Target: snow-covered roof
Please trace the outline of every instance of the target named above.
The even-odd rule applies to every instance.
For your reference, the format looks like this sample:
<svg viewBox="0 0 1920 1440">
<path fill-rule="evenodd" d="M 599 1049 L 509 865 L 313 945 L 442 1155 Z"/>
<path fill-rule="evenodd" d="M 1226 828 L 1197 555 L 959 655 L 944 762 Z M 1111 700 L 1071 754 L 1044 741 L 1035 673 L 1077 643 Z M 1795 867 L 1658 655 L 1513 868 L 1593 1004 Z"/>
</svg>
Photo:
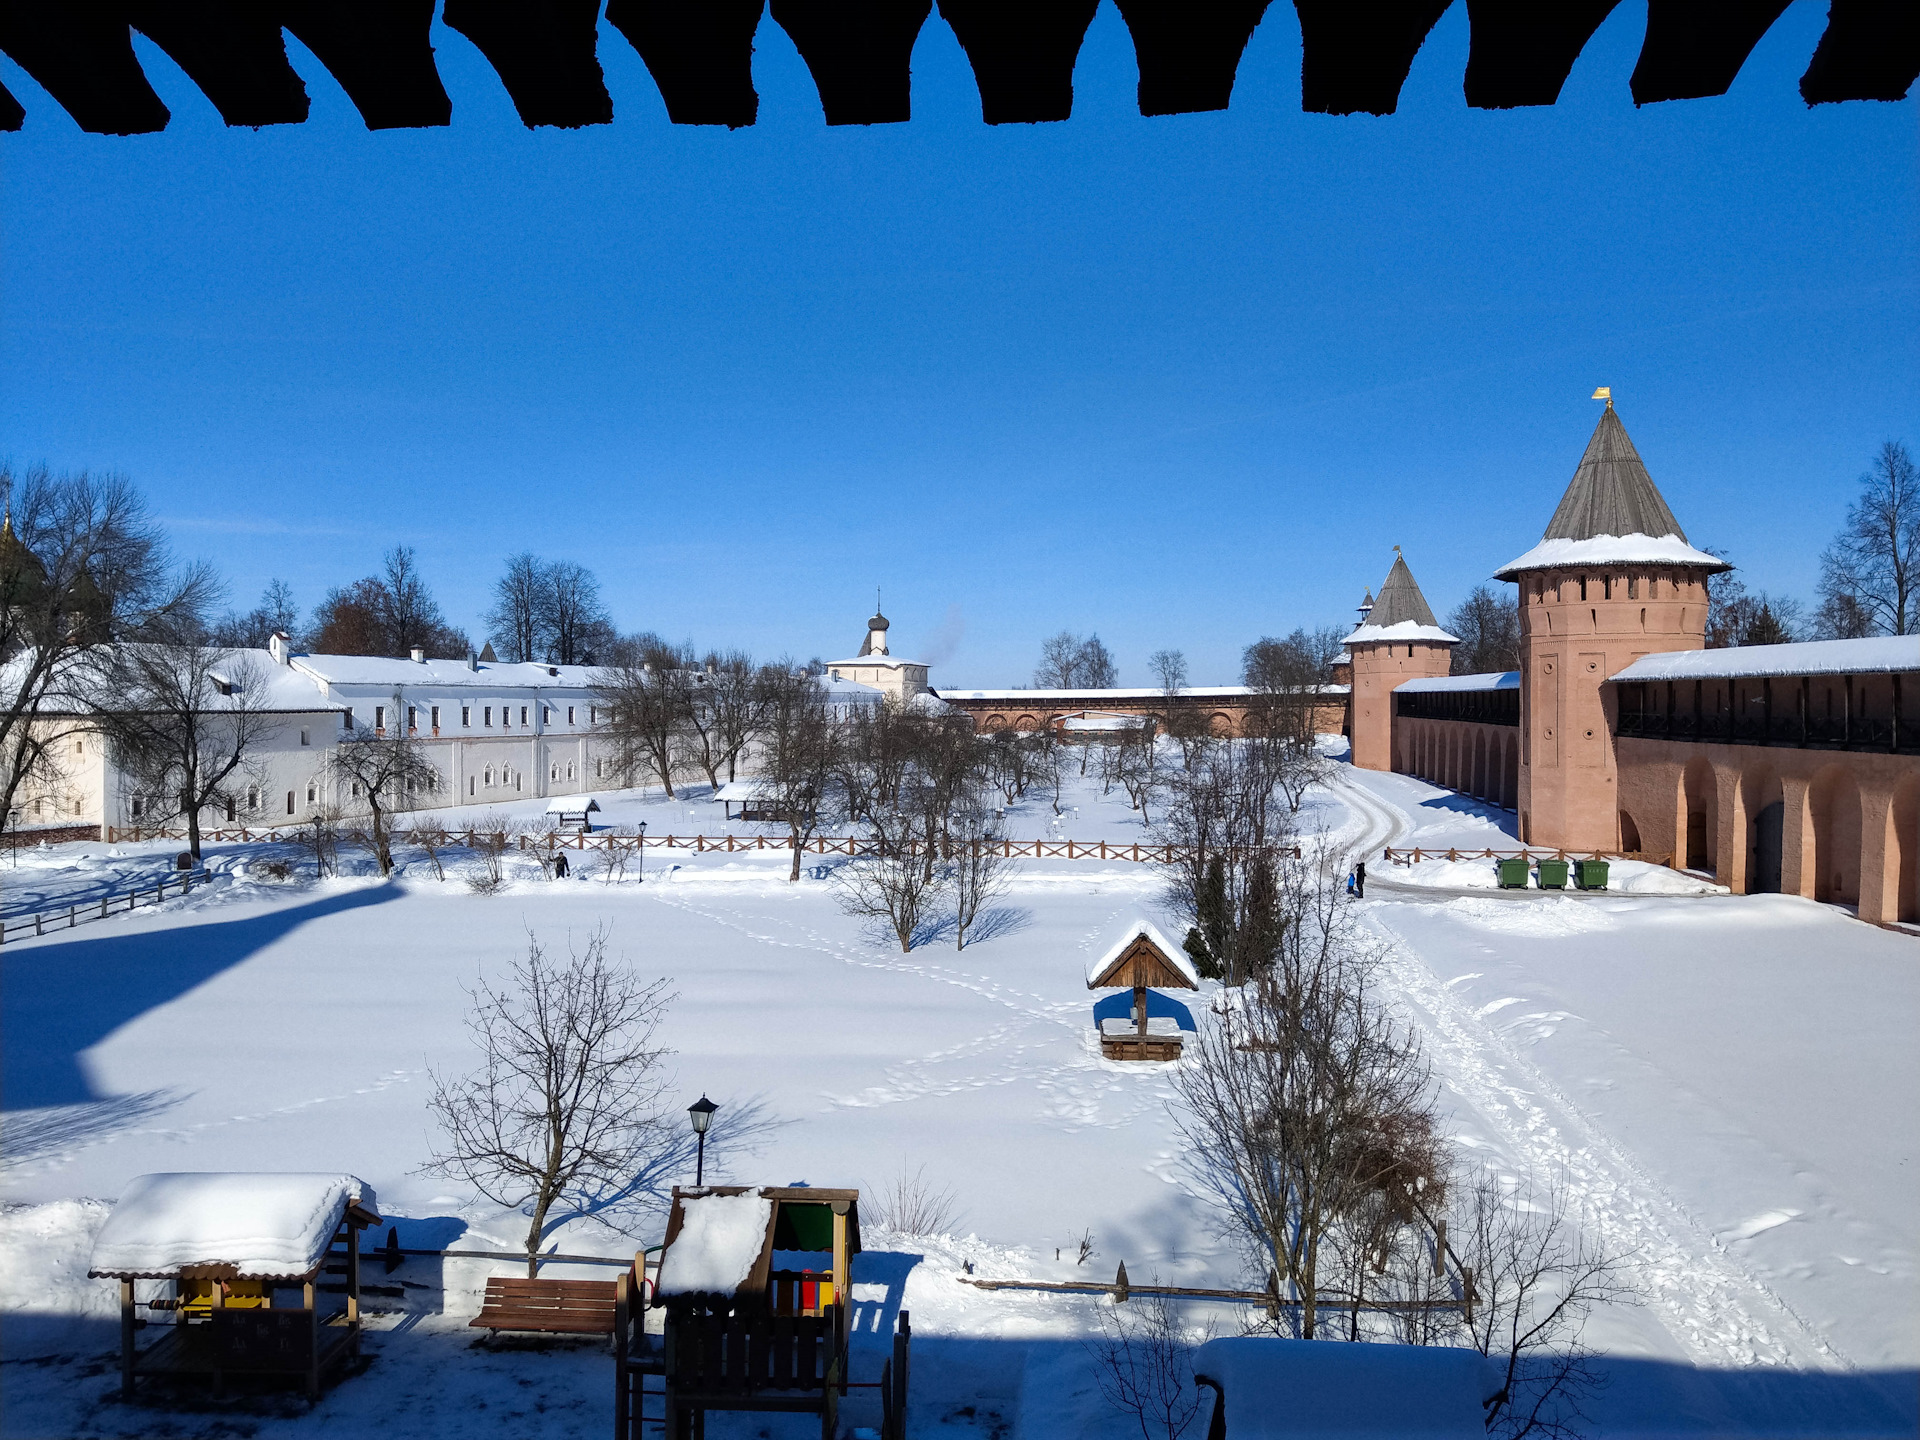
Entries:
<svg viewBox="0 0 1920 1440">
<path fill-rule="evenodd" d="M 1152 717 L 1145 715 L 1092 711 L 1083 711 L 1061 717 L 1061 728 L 1072 731 L 1117 732 L 1142 728 L 1151 723 Z"/>
<path fill-rule="evenodd" d="M 1607 564 L 1652 564 L 1699 568 L 1721 571 L 1733 568 L 1724 561 L 1695 548 L 1679 535 L 1652 536 L 1636 533 L 1622 536 L 1600 535 L 1584 539 L 1544 538 L 1539 544 L 1494 572 L 1495 579 L 1512 580 L 1529 570 L 1577 567 L 1594 567 Z"/>
<path fill-rule="evenodd" d="M 96 1239 L 89 1266 L 89 1275 L 158 1278 L 175 1275 L 185 1266 L 231 1266 L 241 1278 L 284 1278 L 308 1275 L 319 1266 L 350 1206 L 367 1222 L 379 1220 L 373 1187 L 350 1173 L 159 1173 L 142 1175 L 129 1182 Z"/>
<path fill-rule="evenodd" d="M 286 670 L 265 649 L 239 648 L 222 653 L 208 671 L 216 681 L 231 682 L 246 674 L 253 709 L 273 713 L 302 714 L 338 714 L 340 707 L 330 702 L 312 678 Z M 64 658 L 40 712 L 49 716 L 90 713 L 94 694 L 113 683 L 114 656 L 143 648 L 121 643 L 76 652 Z M 0 693 L 17 693 L 30 659 L 19 654 L 0 666 Z M 202 708 L 215 713 L 230 708 L 243 697 L 225 695 L 210 687 L 202 697 Z"/>
<path fill-rule="evenodd" d="M 1326 1440 L 1370 1440 L 1390 1436 L 1413 1440 L 1485 1440 L 1485 1402 L 1501 1389 L 1501 1371 L 1475 1348 L 1381 1343 L 1341 1344 L 1258 1336 L 1211 1339 L 1192 1354 L 1192 1370 L 1219 1386 L 1227 1433 L 1239 1440 L 1275 1440 L 1279 1437 L 1322 1437 Z"/>
<path fill-rule="evenodd" d="M 886 693 L 878 687 L 865 683 L 836 679 L 829 674 L 821 674 L 817 682 L 827 693 L 829 703 L 846 704 L 879 705 L 885 701 Z"/>
<path fill-rule="evenodd" d="M 847 659 L 826 662 L 829 668 L 836 666 L 876 666 L 894 668 L 909 666 L 927 668 L 927 662 L 885 654 L 876 654 L 870 653 Z"/>
<path fill-rule="evenodd" d="M 301 653 L 290 656 L 290 666 L 331 685 L 392 689 L 397 687 L 482 690 L 571 688 L 589 690 L 595 688 L 596 667 L 481 661 L 470 665 L 468 659 L 427 659 L 419 662 L 400 658 Z"/>
<path fill-rule="evenodd" d="M 1115 687 L 1078 689 L 1045 688 L 971 689 L 937 689 L 936 694 L 948 701 L 995 701 L 1028 700 L 1044 704 L 1066 701 L 1156 701 L 1165 699 L 1166 690 L 1155 687 Z M 1250 686 L 1183 687 L 1175 692 L 1177 697 L 1231 699 L 1244 698 L 1257 693 Z"/>
<path fill-rule="evenodd" d="M 768 1238 L 774 1202 L 755 1192 L 739 1195 L 681 1196 L 682 1227 L 662 1256 L 655 1293 L 662 1295 L 693 1294 L 733 1295 L 748 1278 Z"/>
<path fill-rule="evenodd" d="M 736 803 L 753 801 L 776 793 L 765 780 L 748 779 L 731 781 L 717 789 L 710 798 L 715 801 Z"/>
<path fill-rule="evenodd" d="M 1458 643 L 1458 638 L 1436 625 L 1407 620 L 1384 626 L 1367 623 L 1360 626 L 1343 640 L 1343 644 L 1349 647 L 1359 644 L 1380 642 L 1405 643 L 1417 640 L 1446 643 Z"/>
<path fill-rule="evenodd" d="M 594 796 L 573 795 L 551 799 L 544 812 L 551 815 L 580 814 L 600 811 L 601 807 Z"/>
<path fill-rule="evenodd" d="M 1643 656 L 1609 678 L 1616 682 L 1920 671 L 1920 636 L 1891 636 L 1657 653 Z"/>
<path fill-rule="evenodd" d="M 1395 693 L 1445 692 L 1466 692 L 1508 690 L 1518 690 L 1520 682 L 1520 673 L 1516 671 L 1414 679 L 1397 686 Z"/>
<path fill-rule="evenodd" d="M 1145 917 L 1134 917 L 1112 947 L 1087 967 L 1088 986 L 1093 987 L 1143 934 L 1196 989 L 1201 979 L 1190 958 L 1182 947 L 1174 944 Z"/>
</svg>

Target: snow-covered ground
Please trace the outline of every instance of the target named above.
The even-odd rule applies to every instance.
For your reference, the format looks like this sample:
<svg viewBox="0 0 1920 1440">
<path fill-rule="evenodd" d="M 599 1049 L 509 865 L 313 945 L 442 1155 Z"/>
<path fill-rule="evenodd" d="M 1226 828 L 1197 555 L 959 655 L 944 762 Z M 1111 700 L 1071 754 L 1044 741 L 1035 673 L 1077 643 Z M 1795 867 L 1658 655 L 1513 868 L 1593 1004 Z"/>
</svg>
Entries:
<svg viewBox="0 0 1920 1440">
<path fill-rule="evenodd" d="M 407 1242 L 509 1248 L 525 1223 L 420 1168 L 432 1148 L 427 1071 L 470 1065 L 463 987 L 509 963 L 532 929 L 553 945 L 609 924 L 614 951 L 679 992 L 666 1030 L 679 1092 L 721 1102 L 707 1164 L 730 1179 L 882 1187 L 905 1166 L 958 1193 L 957 1235 L 929 1243 L 870 1231 L 854 1279 L 869 1331 L 903 1303 L 914 1313 L 916 1434 L 1118 1435 L 1080 1346 L 1100 1301 L 962 1286 L 956 1273 L 1109 1279 L 1122 1259 L 1133 1278 L 1216 1284 L 1244 1280 L 1182 1175 L 1164 1072 L 1099 1059 L 1084 969 L 1136 914 L 1170 928 L 1152 869 L 1118 861 L 1025 861 L 993 925 L 963 952 L 945 938 L 907 953 L 838 912 L 814 858 L 799 886 L 785 883 L 787 856 L 648 852 L 646 882 L 545 881 L 529 859 L 506 891 L 483 898 L 411 855 L 400 878 L 273 879 L 261 846 L 215 848 L 216 884 L 161 906 L 5 947 L 0 964 L 5 1113 L 0 1119 L 0 1346 L 7 1435 L 336 1432 L 605 1435 L 612 1401 L 605 1350 L 584 1343 L 472 1345 L 467 1326 L 491 1263 L 410 1261 L 394 1278 L 413 1286 L 372 1321 L 372 1366 L 321 1402 L 219 1418 L 122 1407 L 114 1400 L 112 1286 L 83 1279 L 90 1239 L 132 1175 L 183 1169 L 345 1170 L 370 1180 Z M 1601 1316 L 1589 1336 L 1609 1353 L 1596 1431 L 1625 1434 L 1911 1434 L 1916 1427 L 1916 1055 L 1920 946 L 1822 907 L 1779 897 L 1469 895 L 1370 885 L 1365 915 L 1391 945 L 1391 982 L 1432 1045 L 1463 1147 L 1503 1173 L 1566 1173 L 1583 1224 L 1633 1252 L 1645 1305 Z M 1343 846 L 1512 846 L 1510 816 L 1415 781 L 1341 769 L 1310 818 Z M 177 845 L 26 851 L 5 879 L 9 912 L 149 880 Z M 1142 832 L 1120 793 L 1075 780 L 1060 827 L 1045 800 L 1013 809 L 1013 834 L 1131 841 Z M 658 1192 L 686 1175 L 672 1167 L 639 1186 L 630 1211 L 570 1221 L 555 1238 L 564 1251 L 617 1255 L 658 1239 Z M 651 795 L 602 798 L 612 823 L 647 818 L 650 833 L 724 833 L 715 804 Z M 787 1433 L 745 1416 L 714 1434 Z M 1082 1269 L 1072 1259 L 1087 1230 L 1099 1255 Z"/>
</svg>

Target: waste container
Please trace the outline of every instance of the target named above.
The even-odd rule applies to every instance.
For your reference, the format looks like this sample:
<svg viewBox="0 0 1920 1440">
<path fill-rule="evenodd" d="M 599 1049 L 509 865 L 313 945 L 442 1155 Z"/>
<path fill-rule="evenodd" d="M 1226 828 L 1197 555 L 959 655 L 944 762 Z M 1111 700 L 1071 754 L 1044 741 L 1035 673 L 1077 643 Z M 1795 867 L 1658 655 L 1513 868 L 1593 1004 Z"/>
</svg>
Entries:
<svg viewBox="0 0 1920 1440">
<path fill-rule="evenodd" d="M 1563 859 L 1543 859 L 1537 863 L 1538 886 L 1542 889 L 1564 889 L 1567 883 L 1569 868 L 1568 862 Z"/>
<path fill-rule="evenodd" d="M 1603 890 L 1607 888 L 1608 870 L 1608 862 L 1598 858 L 1578 860 L 1574 866 L 1574 883 L 1580 890 Z"/>
<path fill-rule="evenodd" d="M 1496 870 L 1499 889 L 1525 889 L 1528 885 L 1528 861 L 1523 857 L 1499 859 L 1496 863 Z"/>
</svg>

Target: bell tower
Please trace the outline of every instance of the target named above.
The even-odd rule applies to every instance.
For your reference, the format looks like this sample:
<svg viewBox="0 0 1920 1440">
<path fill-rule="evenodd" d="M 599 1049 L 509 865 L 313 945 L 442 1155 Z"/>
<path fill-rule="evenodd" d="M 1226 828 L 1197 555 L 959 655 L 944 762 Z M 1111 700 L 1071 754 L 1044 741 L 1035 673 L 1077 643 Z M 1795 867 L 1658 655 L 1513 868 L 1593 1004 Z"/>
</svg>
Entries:
<svg viewBox="0 0 1920 1440">
<path fill-rule="evenodd" d="M 1431 610 L 1396 545 L 1396 559 L 1380 589 L 1362 608 L 1362 623 L 1344 642 L 1351 659 L 1350 720 L 1352 764 L 1360 768 L 1385 771 L 1394 769 L 1392 725 L 1393 689 L 1408 680 L 1448 675 L 1455 637 L 1438 627 Z"/>
<path fill-rule="evenodd" d="M 1649 653 L 1704 649 L 1707 576 L 1732 567 L 1690 545 L 1628 436 L 1605 390 L 1606 407 L 1541 542 L 1494 574 L 1519 586 L 1521 666 L 1518 816 L 1522 843 L 1578 849 L 1617 850 L 1621 832 L 1613 727 L 1603 682 L 1634 660 Z"/>
</svg>

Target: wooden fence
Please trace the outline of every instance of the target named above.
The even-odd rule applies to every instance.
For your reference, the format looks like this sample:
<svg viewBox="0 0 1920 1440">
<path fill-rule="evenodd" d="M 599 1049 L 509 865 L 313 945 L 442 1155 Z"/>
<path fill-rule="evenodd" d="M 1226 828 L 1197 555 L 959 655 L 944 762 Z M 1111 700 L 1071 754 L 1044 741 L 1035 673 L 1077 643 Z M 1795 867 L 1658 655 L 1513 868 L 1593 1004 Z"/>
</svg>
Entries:
<svg viewBox="0 0 1920 1440">
<path fill-rule="evenodd" d="M 210 877 L 203 871 L 187 871 L 162 880 L 154 887 L 136 889 L 83 902 L 73 902 L 64 909 L 37 912 L 30 917 L 24 916 L 0 918 L 0 942 L 26 934 L 43 935 L 52 930 L 72 928 L 80 924 L 108 918 L 109 914 L 130 912 L 142 903 L 157 904 L 170 896 L 184 896 L 195 884 L 204 885 Z"/>
<path fill-rule="evenodd" d="M 1409 866 L 1424 860 L 1523 859 L 1531 862 L 1543 859 L 1571 860 L 1584 858 L 1633 861 L 1674 868 L 1672 853 L 1553 849 L 1549 848 L 1483 849 L 1464 848 L 1430 849 L 1415 847 L 1411 849 L 1387 847 L 1382 856 L 1384 862 Z"/>
<path fill-rule="evenodd" d="M 392 832 L 391 844 L 418 844 L 414 836 L 424 835 L 437 847 L 478 849 L 515 849 L 521 852 L 679 850 L 705 853 L 791 852 L 791 838 L 778 835 L 645 835 L 551 831 L 538 834 L 416 828 Z M 1190 846 L 1133 842 L 1004 839 L 963 843 L 990 848 L 1008 858 L 1123 861 L 1131 863 L 1170 864 L 1191 861 L 1196 849 Z M 880 852 L 879 842 L 871 837 L 815 836 L 802 843 L 803 854 L 870 856 Z M 283 830 L 203 830 L 202 843 L 292 843 L 300 826 Z M 121 829 L 109 827 L 108 843 L 185 839 L 184 832 L 170 829 Z M 335 843 L 348 847 L 371 845 L 365 831 L 336 831 Z M 1301 846 L 1274 847 L 1279 855 L 1301 859 Z M 942 848 L 945 857 L 962 851 L 961 843 Z M 918 843 L 908 846 L 909 853 L 922 853 Z"/>
</svg>

